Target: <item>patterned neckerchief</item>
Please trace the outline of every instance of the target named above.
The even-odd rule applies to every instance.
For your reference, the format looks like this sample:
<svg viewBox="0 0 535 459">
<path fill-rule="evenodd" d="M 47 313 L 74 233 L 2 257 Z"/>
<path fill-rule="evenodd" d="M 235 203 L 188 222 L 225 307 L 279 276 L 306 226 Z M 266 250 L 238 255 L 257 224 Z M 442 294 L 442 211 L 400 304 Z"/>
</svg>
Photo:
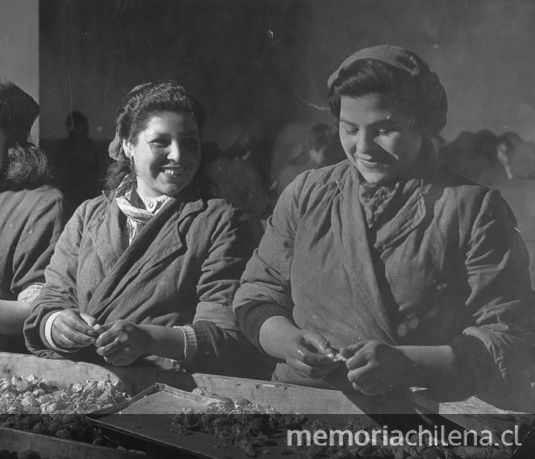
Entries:
<svg viewBox="0 0 535 459">
<path fill-rule="evenodd" d="M 398 181 L 382 185 L 369 183 L 363 180 L 359 185 L 358 192 L 358 198 L 363 208 L 367 224 L 370 229 L 377 229 L 381 224 L 390 219 L 399 207 L 400 198 L 402 194 L 403 186 L 403 181 Z"/>
<path fill-rule="evenodd" d="M 137 189 L 135 176 L 128 174 L 122 181 L 118 187 L 115 194 L 115 199 L 118 206 L 121 211 L 127 218 L 127 225 L 130 245 L 134 238 L 148 221 L 163 207 L 168 200 L 173 199 L 168 196 L 163 195 L 155 198 L 144 196 Z"/>
<path fill-rule="evenodd" d="M 388 183 L 382 184 L 374 184 L 366 182 L 359 173 L 360 182 L 358 189 L 358 198 L 362 206 L 368 227 L 374 230 L 378 229 L 392 218 L 401 208 L 405 201 L 405 197 L 411 194 L 422 178 L 431 176 L 437 167 L 437 157 L 436 150 L 431 142 L 426 140 L 422 148 L 421 156 L 411 170 L 405 176 Z"/>
</svg>

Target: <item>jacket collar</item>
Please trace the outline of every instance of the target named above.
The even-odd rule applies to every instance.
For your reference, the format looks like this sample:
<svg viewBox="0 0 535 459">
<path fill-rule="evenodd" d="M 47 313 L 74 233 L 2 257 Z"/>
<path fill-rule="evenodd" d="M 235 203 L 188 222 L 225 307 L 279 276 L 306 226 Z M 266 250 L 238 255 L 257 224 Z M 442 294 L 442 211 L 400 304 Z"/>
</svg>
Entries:
<svg viewBox="0 0 535 459">
<path fill-rule="evenodd" d="M 94 249 L 108 270 L 112 268 L 126 251 L 131 249 L 135 242 L 135 238 L 129 248 L 128 238 L 125 232 L 125 217 L 119 208 L 113 194 L 106 196 L 106 204 L 101 214 L 91 219 L 87 231 L 92 241 Z M 175 233 L 172 250 L 180 250 L 183 246 L 183 237 L 180 233 L 180 223 L 187 218 L 203 211 L 208 205 L 195 191 L 188 191 L 176 199 L 170 199 L 156 215 L 163 213 L 170 219 L 175 219 L 174 229 Z M 144 233 L 143 229 L 138 236 Z"/>
</svg>

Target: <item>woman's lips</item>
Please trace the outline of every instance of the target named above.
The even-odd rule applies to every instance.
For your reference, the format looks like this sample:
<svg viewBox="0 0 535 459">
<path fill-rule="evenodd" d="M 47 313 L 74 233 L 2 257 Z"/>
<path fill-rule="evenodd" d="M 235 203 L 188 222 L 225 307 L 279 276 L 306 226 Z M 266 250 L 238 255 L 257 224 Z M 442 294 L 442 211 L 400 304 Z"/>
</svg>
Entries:
<svg viewBox="0 0 535 459">
<path fill-rule="evenodd" d="M 188 171 L 188 167 L 183 167 L 171 166 L 169 167 L 165 167 L 161 168 L 161 171 L 165 174 L 170 176 L 177 177 L 182 175 Z"/>
<path fill-rule="evenodd" d="M 379 168 L 387 166 L 391 164 L 390 158 L 385 158 L 377 159 L 369 157 L 356 156 L 356 160 L 361 163 L 365 166 L 371 168 Z"/>
</svg>

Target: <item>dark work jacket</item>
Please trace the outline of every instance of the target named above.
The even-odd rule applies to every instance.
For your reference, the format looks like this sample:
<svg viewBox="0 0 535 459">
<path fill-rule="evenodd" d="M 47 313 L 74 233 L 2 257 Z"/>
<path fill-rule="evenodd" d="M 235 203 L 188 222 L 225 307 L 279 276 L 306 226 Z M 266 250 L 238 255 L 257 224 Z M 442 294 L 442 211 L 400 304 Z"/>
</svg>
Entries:
<svg viewBox="0 0 535 459">
<path fill-rule="evenodd" d="M 300 328 L 321 332 L 338 349 L 364 339 L 375 339 L 394 345 L 451 345 L 466 371 L 475 379 L 473 391 L 497 390 L 514 381 L 525 380 L 524 370 L 534 362 L 530 358 L 533 340 L 533 303 L 528 271 L 529 259 L 512 213 L 498 192 L 470 182 L 443 168 L 434 168 L 411 180 L 403 202 L 396 213 L 376 231 L 372 240 L 358 197 L 359 174 L 347 160 L 337 165 L 302 173 L 282 194 L 259 247 L 248 264 L 233 304 L 241 327 L 249 338 L 258 345 L 258 331 L 264 320 L 273 315 L 286 315 Z M 324 385 L 325 381 L 306 379 L 281 362 L 273 375 L 277 379 L 301 384 Z"/>
<path fill-rule="evenodd" d="M 245 264 L 252 251 L 254 242 L 247 225 L 236 210 L 221 200 L 190 199 L 182 205 L 176 200 L 169 201 L 142 229 L 129 246 L 124 216 L 113 199 L 101 196 L 81 204 L 67 224 L 45 273 L 46 284 L 34 304 L 34 310 L 25 323 L 24 332 L 28 348 L 39 356 L 56 358 L 65 357 L 103 362 L 91 346 L 78 355 L 68 354 L 62 355 L 46 347 L 42 340 L 44 323 L 52 312 L 68 308 L 77 308 L 95 317 L 100 325 L 123 319 L 136 323 L 169 326 L 192 324 L 197 334 L 199 349 L 193 369 L 221 373 L 239 373 L 248 366 L 244 344 L 234 319 L 231 303 Z"/>
<path fill-rule="evenodd" d="M 62 231 L 65 219 L 63 200 L 63 195 L 55 188 L 46 185 L 33 189 L 9 190 L 0 191 L 0 299 L 14 301 L 23 290 L 30 285 L 44 283 L 44 271 L 50 260 L 56 243 Z M 0 335 L 0 351 L 17 352 L 26 352 L 23 336 L 18 337 Z"/>
</svg>

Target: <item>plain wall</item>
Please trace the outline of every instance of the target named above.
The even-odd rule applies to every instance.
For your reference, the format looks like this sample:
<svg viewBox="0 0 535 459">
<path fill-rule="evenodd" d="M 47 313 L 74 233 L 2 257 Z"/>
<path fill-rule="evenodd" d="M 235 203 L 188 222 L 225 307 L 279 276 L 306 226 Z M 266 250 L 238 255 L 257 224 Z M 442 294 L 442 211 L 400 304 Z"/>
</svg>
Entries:
<svg viewBox="0 0 535 459">
<path fill-rule="evenodd" d="M 130 0 L 41 0 L 41 94 L 43 109 L 42 137 L 53 139 L 65 136 L 64 118 L 73 108 L 89 115 L 93 137 L 103 139 L 112 137 L 114 112 L 123 95 L 135 84 L 152 79 L 178 78 L 206 104 L 209 114 L 208 137 L 223 126 L 237 122 L 251 125 L 254 133 L 270 136 L 287 122 L 294 120 L 331 121 L 326 106 L 326 79 L 342 59 L 359 47 L 388 42 L 414 49 L 436 70 L 448 91 L 450 104 L 449 119 L 444 135 L 449 141 L 463 130 L 492 129 L 497 135 L 507 130 L 517 131 L 528 140 L 535 140 L 535 2 L 515 0 L 397 0 L 228 1 Z"/>
<path fill-rule="evenodd" d="M 301 39 L 307 42 L 306 73 L 300 86 L 308 88 L 302 94 L 314 104 L 322 104 L 325 98 L 325 80 L 342 60 L 357 49 L 381 43 L 397 44 L 416 51 L 438 75 L 448 92 L 449 103 L 448 124 L 442 134 L 450 141 L 462 130 L 476 131 L 486 127 L 498 135 L 508 130 L 516 131 L 527 140 L 535 140 L 535 2 L 518 0 L 401 0 L 397 1 L 381 0 L 335 1 L 329 2 L 311 2 L 307 9 L 309 27 Z"/>
<path fill-rule="evenodd" d="M 12 81 L 32 96 L 35 100 L 39 101 L 39 11 L 38 0 L 0 0 L 0 78 Z M 39 119 L 32 128 L 31 136 L 34 141 L 38 141 Z"/>
</svg>

